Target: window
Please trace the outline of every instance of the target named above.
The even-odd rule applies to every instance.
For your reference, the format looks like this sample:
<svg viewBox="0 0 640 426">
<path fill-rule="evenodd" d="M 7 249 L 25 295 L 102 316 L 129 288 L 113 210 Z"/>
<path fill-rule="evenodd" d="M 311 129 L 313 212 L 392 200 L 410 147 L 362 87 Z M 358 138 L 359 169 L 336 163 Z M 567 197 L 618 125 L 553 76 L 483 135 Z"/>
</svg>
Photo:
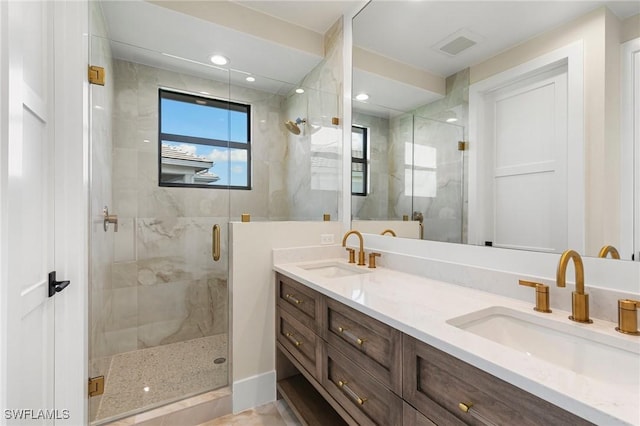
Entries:
<svg viewBox="0 0 640 426">
<path fill-rule="evenodd" d="M 367 196 L 369 187 L 368 182 L 369 178 L 368 171 L 368 129 L 360 126 L 352 126 L 352 195 Z"/>
<path fill-rule="evenodd" d="M 159 89 L 159 186 L 182 186 L 216 188 L 251 189 L 250 106 L 237 103 Z"/>
</svg>

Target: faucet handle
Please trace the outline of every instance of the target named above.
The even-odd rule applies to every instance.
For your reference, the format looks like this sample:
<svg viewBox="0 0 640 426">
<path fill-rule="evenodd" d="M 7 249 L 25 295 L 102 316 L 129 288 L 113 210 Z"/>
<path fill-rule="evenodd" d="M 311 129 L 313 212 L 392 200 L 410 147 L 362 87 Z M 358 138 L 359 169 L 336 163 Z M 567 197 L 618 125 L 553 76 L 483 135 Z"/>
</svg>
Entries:
<svg viewBox="0 0 640 426">
<path fill-rule="evenodd" d="M 348 263 L 355 263 L 355 249 L 351 248 L 346 248 L 346 250 L 349 254 L 349 258 Z"/>
<path fill-rule="evenodd" d="M 615 327 L 616 331 L 626 334 L 635 335 L 640 335 L 637 324 L 638 322 L 637 311 L 640 307 L 640 301 L 628 299 L 620 299 L 618 302 L 618 327 Z"/>
<path fill-rule="evenodd" d="M 523 280 L 519 280 L 519 285 L 535 288 L 536 290 L 536 305 L 533 309 L 536 311 L 546 313 L 551 313 L 552 311 L 549 306 L 549 287 L 545 284 L 529 281 Z"/>
<path fill-rule="evenodd" d="M 375 252 L 373 252 L 369 254 L 369 263 L 368 268 L 376 268 L 376 257 L 380 257 L 381 255 L 382 254 Z"/>
</svg>

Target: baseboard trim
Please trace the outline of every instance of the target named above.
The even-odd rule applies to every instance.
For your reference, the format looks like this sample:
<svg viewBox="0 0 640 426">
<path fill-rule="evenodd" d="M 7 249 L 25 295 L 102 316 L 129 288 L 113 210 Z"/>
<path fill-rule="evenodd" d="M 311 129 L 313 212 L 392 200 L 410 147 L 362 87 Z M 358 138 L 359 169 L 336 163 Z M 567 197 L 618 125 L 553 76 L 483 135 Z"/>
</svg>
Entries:
<svg viewBox="0 0 640 426">
<path fill-rule="evenodd" d="M 232 409 L 234 414 L 252 408 L 274 401 L 276 398 L 276 372 L 274 370 L 269 372 L 253 376 L 248 378 L 233 382 L 232 389 Z"/>
</svg>

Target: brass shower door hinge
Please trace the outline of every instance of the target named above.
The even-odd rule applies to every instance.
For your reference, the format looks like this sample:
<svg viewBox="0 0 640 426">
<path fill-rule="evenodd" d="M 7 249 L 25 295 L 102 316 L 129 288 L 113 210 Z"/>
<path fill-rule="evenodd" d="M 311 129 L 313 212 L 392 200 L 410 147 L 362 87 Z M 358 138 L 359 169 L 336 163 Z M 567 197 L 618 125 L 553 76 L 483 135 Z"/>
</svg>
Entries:
<svg viewBox="0 0 640 426">
<path fill-rule="evenodd" d="M 101 395 L 104 393 L 104 376 L 98 376 L 89 379 L 88 384 L 88 393 L 90 397 Z"/>
<path fill-rule="evenodd" d="M 468 142 L 466 141 L 459 141 L 458 144 L 458 150 L 460 151 L 464 151 L 468 149 Z"/>
<path fill-rule="evenodd" d="M 93 84 L 105 86 L 105 70 L 103 67 L 95 66 L 90 65 L 88 71 L 88 78 L 90 83 Z"/>
</svg>

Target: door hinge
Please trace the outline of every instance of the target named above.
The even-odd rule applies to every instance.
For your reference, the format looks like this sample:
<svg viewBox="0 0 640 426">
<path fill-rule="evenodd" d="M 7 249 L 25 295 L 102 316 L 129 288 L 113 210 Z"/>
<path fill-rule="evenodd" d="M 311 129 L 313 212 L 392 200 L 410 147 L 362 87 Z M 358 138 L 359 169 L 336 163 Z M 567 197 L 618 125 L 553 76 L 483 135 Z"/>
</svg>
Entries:
<svg viewBox="0 0 640 426">
<path fill-rule="evenodd" d="M 459 141 L 458 144 L 458 150 L 460 151 L 464 151 L 468 149 L 468 142 L 466 141 Z"/>
<path fill-rule="evenodd" d="M 105 86 L 105 70 L 103 67 L 95 66 L 90 65 L 88 71 L 88 78 L 90 83 L 93 84 Z"/>
<path fill-rule="evenodd" d="M 88 384 L 88 393 L 90 397 L 101 395 L 104 393 L 104 376 L 98 376 L 89 379 Z"/>
</svg>

